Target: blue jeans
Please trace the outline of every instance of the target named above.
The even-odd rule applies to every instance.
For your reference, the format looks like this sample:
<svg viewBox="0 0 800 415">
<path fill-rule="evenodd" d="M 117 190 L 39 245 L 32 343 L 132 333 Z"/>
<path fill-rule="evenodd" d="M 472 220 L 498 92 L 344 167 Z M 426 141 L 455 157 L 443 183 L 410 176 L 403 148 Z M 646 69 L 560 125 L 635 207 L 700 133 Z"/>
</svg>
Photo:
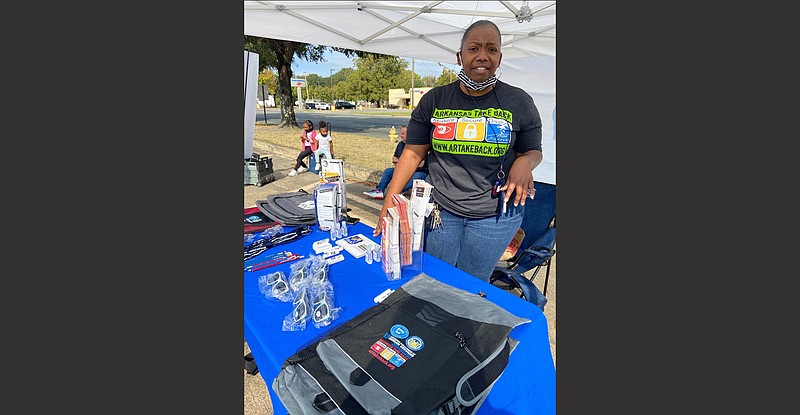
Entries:
<svg viewBox="0 0 800 415">
<path fill-rule="evenodd" d="M 384 170 L 381 178 L 379 182 L 376 186 L 377 189 L 383 192 L 385 192 L 392 178 L 395 168 L 391 167 Z M 401 193 L 406 191 L 412 188 L 414 179 L 426 180 L 427 174 L 422 172 L 417 172 L 415 171 L 409 181 L 404 187 L 401 191 Z"/>
<path fill-rule="evenodd" d="M 476 277 L 488 282 L 497 263 L 516 233 L 522 222 L 526 206 L 519 205 L 515 207 L 509 201 L 506 214 L 480 219 L 471 219 L 456 215 L 440 208 L 442 226 L 432 229 L 428 228 L 425 237 L 425 251 L 429 254 L 442 260 Z"/>
</svg>

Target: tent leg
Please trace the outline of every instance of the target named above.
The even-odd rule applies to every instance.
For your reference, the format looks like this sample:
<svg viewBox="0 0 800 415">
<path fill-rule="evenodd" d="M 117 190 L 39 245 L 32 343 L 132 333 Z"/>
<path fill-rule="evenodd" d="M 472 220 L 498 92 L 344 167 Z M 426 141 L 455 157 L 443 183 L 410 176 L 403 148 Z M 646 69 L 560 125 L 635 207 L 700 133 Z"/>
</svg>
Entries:
<svg viewBox="0 0 800 415">
<path fill-rule="evenodd" d="M 550 266 L 552 259 L 555 254 L 555 250 L 553 250 L 553 252 L 550 258 L 548 259 L 546 273 L 545 278 L 543 295 L 546 296 L 548 283 L 549 278 Z"/>
<path fill-rule="evenodd" d="M 258 373 L 258 368 L 251 353 L 248 353 L 248 354 L 244 356 L 245 363 L 244 367 L 246 371 L 249 375 L 254 375 Z"/>
</svg>

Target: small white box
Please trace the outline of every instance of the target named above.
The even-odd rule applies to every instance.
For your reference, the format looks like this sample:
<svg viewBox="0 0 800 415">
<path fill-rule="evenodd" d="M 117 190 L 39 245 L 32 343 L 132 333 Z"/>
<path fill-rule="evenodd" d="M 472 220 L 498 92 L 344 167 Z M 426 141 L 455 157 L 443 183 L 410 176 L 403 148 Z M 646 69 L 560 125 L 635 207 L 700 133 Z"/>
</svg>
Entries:
<svg viewBox="0 0 800 415">
<path fill-rule="evenodd" d="M 345 250 L 356 258 L 360 258 L 364 256 L 367 251 L 367 246 L 377 246 L 379 245 L 366 237 L 362 234 L 358 234 L 335 240 L 336 244 L 344 248 Z"/>
</svg>

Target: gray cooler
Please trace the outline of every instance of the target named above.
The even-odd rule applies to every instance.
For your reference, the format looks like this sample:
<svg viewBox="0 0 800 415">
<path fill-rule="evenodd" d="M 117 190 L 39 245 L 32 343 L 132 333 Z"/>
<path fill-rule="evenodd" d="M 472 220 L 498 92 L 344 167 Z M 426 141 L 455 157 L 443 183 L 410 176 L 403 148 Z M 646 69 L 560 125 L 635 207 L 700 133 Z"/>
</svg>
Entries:
<svg viewBox="0 0 800 415">
<path fill-rule="evenodd" d="M 259 186 L 259 187 L 274 180 L 274 175 L 272 158 L 266 157 L 261 157 L 256 153 L 252 153 L 251 157 L 244 160 L 244 185 L 248 185 L 251 184 Z"/>
</svg>

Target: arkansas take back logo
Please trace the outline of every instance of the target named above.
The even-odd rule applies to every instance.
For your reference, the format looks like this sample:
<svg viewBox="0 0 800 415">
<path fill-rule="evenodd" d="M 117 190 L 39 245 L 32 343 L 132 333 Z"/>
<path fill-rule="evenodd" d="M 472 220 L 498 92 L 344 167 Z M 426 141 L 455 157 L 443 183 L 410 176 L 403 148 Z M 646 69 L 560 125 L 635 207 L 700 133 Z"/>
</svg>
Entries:
<svg viewBox="0 0 800 415">
<path fill-rule="evenodd" d="M 511 140 L 511 114 L 507 111 L 490 108 L 482 111 L 476 110 L 471 111 L 457 110 L 436 110 L 431 120 L 434 128 L 432 135 L 432 144 L 433 150 L 441 153 L 474 155 L 489 157 L 500 157 L 504 155 Z"/>
<path fill-rule="evenodd" d="M 423 340 L 418 336 L 413 336 L 409 337 L 410 331 L 404 324 L 394 324 L 382 337 L 373 343 L 368 352 L 391 370 L 395 370 L 409 360 L 415 357 L 417 351 L 421 350 L 424 346 Z M 405 342 L 401 341 L 405 338 Z"/>
</svg>

